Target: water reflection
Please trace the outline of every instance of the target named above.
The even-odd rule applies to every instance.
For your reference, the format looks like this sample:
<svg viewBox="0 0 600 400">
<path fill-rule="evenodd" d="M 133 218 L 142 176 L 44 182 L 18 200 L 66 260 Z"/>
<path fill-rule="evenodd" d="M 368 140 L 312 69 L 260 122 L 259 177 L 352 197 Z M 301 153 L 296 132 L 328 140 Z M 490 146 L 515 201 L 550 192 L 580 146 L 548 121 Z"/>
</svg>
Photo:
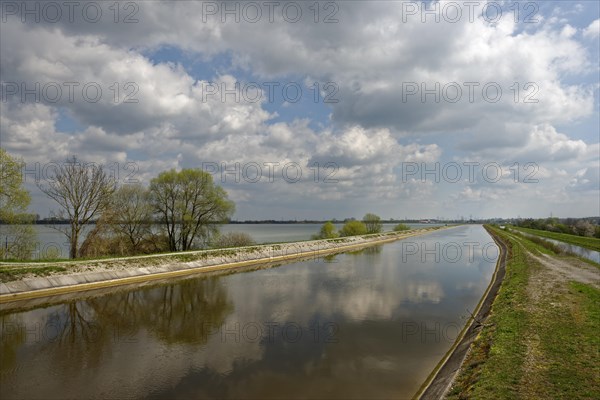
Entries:
<svg viewBox="0 0 600 400">
<path fill-rule="evenodd" d="M 1 338 L 0 394 L 2 398 L 100 397 L 199 398 L 409 398 L 451 344 L 463 323 L 467 308 L 472 310 L 485 290 L 493 272 L 494 262 L 477 251 L 461 251 L 461 258 L 408 256 L 401 241 L 356 252 L 250 272 L 193 278 L 159 286 L 118 292 L 24 312 L 12 312 L 0 316 Z M 418 248 L 432 249 L 437 244 L 471 242 L 488 243 L 492 241 L 481 227 L 471 225 L 412 239 Z"/>
<path fill-rule="evenodd" d="M 355 255 L 362 254 L 376 255 L 381 253 L 383 248 L 383 245 L 376 245 L 374 246 L 368 247 L 353 251 L 346 253 Z"/>
<path fill-rule="evenodd" d="M 17 397 L 47 398 L 49 392 L 59 398 L 64 389 L 47 373 L 60 366 L 62 380 L 68 377 L 83 377 L 82 366 L 88 372 L 94 370 L 106 372 L 107 366 L 135 354 L 136 359 L 139 352 L 119 349 L 132 345 L 136 347 L 145 342 L 150 342 L 152 348 L 158 344 L 190 344 L 201 346 L 207 342 L 211 331 L 222 324 L 233 309 L 225 287 L 218 278 L 187 280 L 177 284 L 133 292 L 118 292 L 112 295 L 59 305 L 26 313 L 5 315 L 1 318 L 0 333 L 2 352 L 0 371 L 3 383 L 7 377 L 7 384 L 15 386 Z M 80 378 L 65 382 L 69 396 L 82 397 L 101 397 Z M 24 350 L 31 358 L 25 357 L 20 363 L 32 364 L 33 372 L 24 376 L 14 367 L 19 363 L 16 349 Z M 134 362 L 133 370 L 126 370 L 124 377 L 144 373 L 147 368 Z M 39 383 L 37 388 L 27 387 L 32 376 Z M 1 391 L 10 397 L 12 391 L 3 384 Z M 110 382 L 101 382 L 101 387 Z"/>
</svg>

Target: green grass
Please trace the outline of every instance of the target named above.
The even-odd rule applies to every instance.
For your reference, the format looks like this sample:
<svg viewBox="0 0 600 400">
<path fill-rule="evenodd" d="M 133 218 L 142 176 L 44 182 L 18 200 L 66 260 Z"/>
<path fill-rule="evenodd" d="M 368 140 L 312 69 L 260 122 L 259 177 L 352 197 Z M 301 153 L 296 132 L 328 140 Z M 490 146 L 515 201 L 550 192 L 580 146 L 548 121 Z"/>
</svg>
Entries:
<svg viewBox="0 0 600 400">
<path fill-rule="evenodd" d="M 471 349 L 448 397 L 452 399 L 482 398 L 506 399 L 521 398 L 528 399 L 551 398 L 578 399 L 600 398 L 600 341 L 598 333 L 600 329 L 600 291 L 588 285 L 572 282 L 562 282 L 537 303 L 532 303 L 527 288 L 539 283 L 529 281 L 531 274 L 541 267 L 527 259 L 527 252 L 538 251 L 546 253 L 550 251 L 530 241 L 498 229 L 492 229 L 507 242 L 509 249 L 505 277 L 486 324 Z M 528 361 L 528 345 L 535 347 L 532 358 Z"/>
<path fill-rule="evenodd" d="M 525 243 L 531 242 L 538 246 L 536 249 L 537 250 L 547 254 L 565 255 L 574 256 L 575 254 L 566 251 L 564 246 L 549 241 L 544 238 L 526 234 L 518 231 L 512 231 L 511 234 L 520 238 Z"/>
<path fill-rule="evenodd" d="M 574 235 L 540 230 L 525 228 L 511 226 L 511 229 L 519 230 L 525 232 L 548 238 L 571 244 L 597 251 L 600 251 L 600 239 L 598 238 L 585 237 Z"/>
</svg>

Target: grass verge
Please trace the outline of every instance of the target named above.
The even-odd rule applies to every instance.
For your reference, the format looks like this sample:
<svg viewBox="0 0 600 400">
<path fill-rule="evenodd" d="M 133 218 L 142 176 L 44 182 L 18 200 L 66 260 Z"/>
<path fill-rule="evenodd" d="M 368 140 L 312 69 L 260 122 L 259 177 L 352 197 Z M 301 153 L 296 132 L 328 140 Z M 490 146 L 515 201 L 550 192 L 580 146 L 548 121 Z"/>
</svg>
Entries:
<svg viewBox="0 0 600 400">
<path fill-rule="evenodd" d="M 473 345 L 448 395 L 449 399 L 470 399 L 474 398 L 515 399 L 563 398 L 576 399 L 600 398 L 600 362 L 599 358 L 600 344 L 597 333 L 600 329 L 600 291 L 592 286 L 573 282 L 551 280 L 543 283 L 551 286 L 552 290 L 540 291 L 534 286 L 543 284 L 537 279 L 542 267 L 526 256 L 528 252 L 541 251 L 547 254 L 548 250 L 524 238 L 493 228 L 494 232 L 507 243 L 509 251 L 506 266 L 506 275 L 485 326 Z M 537 298 L 531 294 L 536 292 L 543 293 Z"/>
</svg>

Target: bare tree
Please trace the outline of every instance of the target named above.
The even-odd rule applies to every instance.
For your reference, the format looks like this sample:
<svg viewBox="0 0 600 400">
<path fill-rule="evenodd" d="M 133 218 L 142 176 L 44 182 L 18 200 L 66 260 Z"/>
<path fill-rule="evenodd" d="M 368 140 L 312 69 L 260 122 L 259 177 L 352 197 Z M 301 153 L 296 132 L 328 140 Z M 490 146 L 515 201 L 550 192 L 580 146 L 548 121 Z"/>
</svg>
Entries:
<svg viewBox="0 0 600 400">
<path fill-rule="evenodd" d="M 113 206 L 110 212 L 109 222 L 113 224 L 115 231 L 122 236 L 126 237 L 134 251 L 138 251 L 140 244 L 150 233 L 153 216 L 153 210 L 149 200 L 149 193 L 143 186 L 139 185 L 126 185 L 119 188 L 113 195 L 112 202 Z"/>
<path fill-rule="evenodd" d="M 111 205 L 100 217 L 96 222 L 94 229 L 88 234 L 80 249 L 80 256 L 117 255 L 130 255 L 157 251 L 161 251 L 162 236 L 156 234 L 152 231 L 153 209 L 149 201 L 149 192 L 140 184 L 132 185 L 128 184 L 116 189 L 111 198 Z"/>
<path fill-rule="evenodd" d="M 102 167 L 92 163 L 82 163 L 74 156 L 62 164 L 58 164 L 54 169 L 51 176 L 46 178 L 47 183 L 38 182 L 38 187 L 47 195 L 58 203 L 61 208 L 57 215 L 62 218 L 68 219 L 70 226 L 66 229 L 60 229 L 68 238 L 70 245 L 70 258 L 77 258 L 79 240 L 83 226 L 100 215 L 109 207 L 112 194 L 115 189 L 114 179 L 106 174 Z"/>
</svg>

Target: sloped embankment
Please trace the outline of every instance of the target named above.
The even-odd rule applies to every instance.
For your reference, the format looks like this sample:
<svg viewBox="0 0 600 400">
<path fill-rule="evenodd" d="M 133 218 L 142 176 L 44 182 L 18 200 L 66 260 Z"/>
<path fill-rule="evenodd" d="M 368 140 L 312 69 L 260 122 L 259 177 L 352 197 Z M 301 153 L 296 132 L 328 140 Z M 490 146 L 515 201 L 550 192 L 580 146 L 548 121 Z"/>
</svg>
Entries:
<svg viewBox="0 0 600 400">
<path fill-rule="evenodd" d="M 21 279 L 11 279 L 11 274 L 7 273 L 0 286 L 0 303 L 23 299 L 48 296 L 57 294 L 101 288 L 180 276 L 201 272 L 229 269 L 258 264 L 287 261 L 305 257 L 326 255 L 398 240 L 426 233 L 439 228 L 429 228 L 400 232 L 392 232 L 334 239 L 251 246 L 238 248 L 198 251 L 192 252 L 95 260 L 50 263 L 10 264 L 2 264 L 2 269 L 10 273 L 11 268 L 31 268 L 32 274 Z"/>
</svg>

